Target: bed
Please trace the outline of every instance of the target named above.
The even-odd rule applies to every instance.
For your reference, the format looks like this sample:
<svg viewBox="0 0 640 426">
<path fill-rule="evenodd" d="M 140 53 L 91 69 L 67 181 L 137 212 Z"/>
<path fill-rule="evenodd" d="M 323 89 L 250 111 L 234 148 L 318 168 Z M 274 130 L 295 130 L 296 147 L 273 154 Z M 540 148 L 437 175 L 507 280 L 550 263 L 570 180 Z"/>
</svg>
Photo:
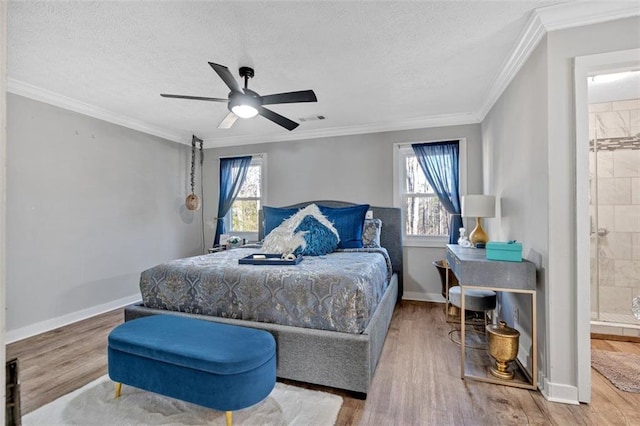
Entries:
<svg viewBox="0 0 640 426">
<path fill-rule="evenodd" d="M 264 295 L 256 294 L 254 299 L 236 298 L 218 305 L 203 300 L 220 299 L 214 295 L 209 298 L 198 297 L 197 304 L 186 300 L 179 284 L 167 285 L 176 292 L 158 298 L 156 282 L 166 283 L 170 266 L 162 265 L 141 274 L 141 288 L 144 304 L 134 304 L 125 308 L 125 321 L 148 315 L 165 314 L 195 317 L 212 321 L 239 325 L 266 330 L 273 334 L 277 342 L 277 375 L 281 378 L 344 389 L 366 397 L 379 359 L 395 306 L 402 298 L 402 233 L 400 208 L 372 207 L 373 217 L 381 220 L 380 249 L 347 249 L 319 257 L 305 257 L 303 261 L 292 269 L 301 274 L 307 268 L 312 272 L 315 264 L 330 262 L 349 262 L 351 252 L 358 252 L 357 259 L 372 258 L 371 266 L 353 264 L 352 269 L 364 272 L 359 275 L 355 273 L 345 274 L 354 277 L 355 285 L 368 290 L 358 292 L 358 302 L 343 303 L 339 308 L 351 312 L 352 320 L 340 320 L 337 315 L 327 315 L 328 302 L 320 306 L 320 311 L 298 315 L 295 309 L 275 309 L 277 318 L 273 318 L 258 302 L 247 302 L 251 300 L 265 300 Z M 225 264 L 237 264 L 238 259 L 255 252 L 255 248 L 241 248 L 226 252 L 175 261 L 185 263 L 181 267 L 212 277 L 231 273 L 231 267 L 225 269 Z M 234 293 L 243 295 L 251 290 L 242 290 L 243 285 L 254 291 L 257 287 L 245 284 L 258 278 L 253 272 L 267 269 L 259 266 L 245 269 L 241 278 L 224 278 L 234 282 Z M 356 204 L 336 201 L 310 201 L 285 208 L 298 209 L 313 204 L 330 208 L 350 207 Z M 363 287 L 362 281 L 381 274 L 384 265 L 384 286 L 374 285 Z M 337 285 L 328 285 L 321 298 L 340 291 Z M 260 240 L 265 236 L 261 225 L 259 233 Z M 315 292 L 317 297 L 319 283 L 315 283 Z M 259 223 L 264 223 L 261 211 Z M 328 310 L 337 309 L 334 303 Z M 215 258 L 215 266 L 208 265 Z M 300 278 L 286 277 L 301 282 Z M 292 294 L 291 298 L 302 296 Z M 256 305 L 248 308 L 248 303 Z"/>
</svg>

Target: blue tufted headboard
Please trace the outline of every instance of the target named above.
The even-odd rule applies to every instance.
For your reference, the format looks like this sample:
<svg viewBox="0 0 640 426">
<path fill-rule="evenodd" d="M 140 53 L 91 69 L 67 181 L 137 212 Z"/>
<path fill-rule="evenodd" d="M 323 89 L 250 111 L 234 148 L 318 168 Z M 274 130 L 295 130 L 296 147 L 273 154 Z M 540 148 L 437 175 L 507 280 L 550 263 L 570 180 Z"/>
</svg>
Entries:
<svg viewBox="0 0 640 426">
<path fill-rule="evenodd" d="M 378 218 L 382 220 L 381 240 L 381 246 L 387 249 L 392 263 L 392 267 L 398 278 L 398 302 L 401 300 L 403 292 L 403 276 L 402 217 L 400 208 L 390 207 L 379 207 L 371 206 L 370 209 L 373 213 L 373 218 Z M 329 207 L 346 207 L 356 205 L 356 203 L 330 200 L 321 200 L 319 201 L 310 201 L 287 206 L 281 206 L 284 208 L 302 208 L 308 205 L 313 204 Z M 264 239 L 263 216 L 262 209 L 259 213 L 259 240 Z"/>
</svg>

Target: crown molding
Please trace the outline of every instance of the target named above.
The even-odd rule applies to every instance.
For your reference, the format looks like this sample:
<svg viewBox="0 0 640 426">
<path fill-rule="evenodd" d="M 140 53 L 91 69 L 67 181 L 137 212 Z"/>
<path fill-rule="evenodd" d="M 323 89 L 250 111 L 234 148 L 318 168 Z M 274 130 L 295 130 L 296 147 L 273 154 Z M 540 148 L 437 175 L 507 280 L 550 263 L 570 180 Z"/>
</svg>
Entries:
<svg viewBox="0 0 640 426">
<path fill-rule="evenodd" d="M 598 23 L 635 16 L 640 16 L 640 3 L 636 0 L 627 1 L 605 2 L 592 2 L 586 1 L 571 3 L 564 3 L 540 8 L 535 10 L 534 13 L 539 16 L 543 25 L 547 31 L 553 31 Z"/>
<path fill-rule="evenodd" d="M 7 91 L 18 95 L 49 104 L 108 122 L 179 143 L 190 145 L 190 136 L 187 138 L 179 133 L 124 116 L 65 96 L 60 94 L 43 89 L 36 86 L 13 79 L 7 78 Z"/>
<path fill-rule="evenodd" d="M 484 102 L 476 114 L 482 122 L 495 103 L 510 83 L 527 60 L 546 33 L 545 29 L 540 18 L 537 14 L 533 13 L 517 41 L 512 52 L 503 64 L 502 68 L 492 83 Z"/>
<path fill-rule="evenodd" d="M 527 24 L 514 47 L 512 52 L 504 63 L 489 89 L 484 102 L 475 114 L 482 121 L 524 64 L 547 32 L 593 24 L 640 15 L 640 8 L 637 1 L 626 1 L 609 3 L 601 2 L 580 2 L 566 3 L 540 8 L 533 11 Z"/>
<path fill-rule="evenodd" d="M 472 113 L 437 115 L 382 123 L 353 126 L 346 126 L 296 132 L 281 133 L 266 135 L 251 135 L 221 138 L 211 135 L 203 136 L 205 148 L 215 148 L 228 146 L 275 142 L 345 136 L 361 134 L 378 133 L 426 128 L 454 126 L 458 125 L 477 124 L 481 122 L 476 115 Z"/>
</svg>

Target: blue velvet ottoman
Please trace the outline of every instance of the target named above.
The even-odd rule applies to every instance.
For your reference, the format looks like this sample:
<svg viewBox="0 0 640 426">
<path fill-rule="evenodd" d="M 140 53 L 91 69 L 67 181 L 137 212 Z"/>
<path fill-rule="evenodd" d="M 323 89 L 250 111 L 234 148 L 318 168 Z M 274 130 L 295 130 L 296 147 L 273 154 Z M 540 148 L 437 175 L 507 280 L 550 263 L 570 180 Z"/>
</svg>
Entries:
<svg viewBox="0 0 640 426">
<path fill-rule="evenodd" d="M 116 398 L 120 395 L 121 383 L 131 386 L 225 412 L 228 426 L 232 421 L 232 411 L 248 407 L 257 403 L 267 397 L 275 386 L 276 376 L 275 338 L 266 331 L 171 315 L 156 315 L 133 320 L 120 325 L 110 332 L 108 339 L 108 370 L 110 378 L 116 382 Z"/>
</svg>

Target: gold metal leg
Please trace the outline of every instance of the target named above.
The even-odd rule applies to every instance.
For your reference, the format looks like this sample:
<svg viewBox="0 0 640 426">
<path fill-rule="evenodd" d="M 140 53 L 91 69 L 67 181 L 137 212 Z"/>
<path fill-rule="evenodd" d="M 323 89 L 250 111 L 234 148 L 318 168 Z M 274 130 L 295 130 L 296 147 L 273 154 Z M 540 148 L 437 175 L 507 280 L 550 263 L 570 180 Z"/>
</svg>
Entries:
<svg viewBox="0 0 640 426">
<path fill-rule="evenodd" d="M 461 378 L 464 379 L 465 377 L 465 368 L 466 352 L 465 348 L 466 344 L 466 317 L 465 294 L 465 288 L 461 282 L 460 284 L 461 301 L 460 312 L 460 336 L 461 343 L 460 347 L 461 351 Z"/>
<path fill-rule="evenodd" d="M 225 412 L 226 420 L 226 425 L 228 426 L 232 426 L 232 411 L 227 411 Z"/>
<path fill-rule="evenodd" d="M 119 382 L 115 384 L 115 398 L 119 398 L 121 395 L 121 393 L 122 383 L 119 383 Z"/>
</svg>

